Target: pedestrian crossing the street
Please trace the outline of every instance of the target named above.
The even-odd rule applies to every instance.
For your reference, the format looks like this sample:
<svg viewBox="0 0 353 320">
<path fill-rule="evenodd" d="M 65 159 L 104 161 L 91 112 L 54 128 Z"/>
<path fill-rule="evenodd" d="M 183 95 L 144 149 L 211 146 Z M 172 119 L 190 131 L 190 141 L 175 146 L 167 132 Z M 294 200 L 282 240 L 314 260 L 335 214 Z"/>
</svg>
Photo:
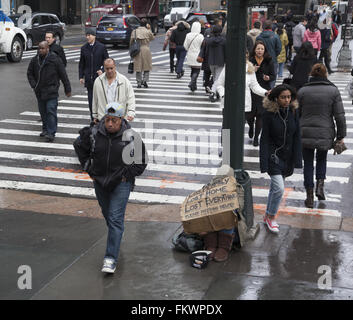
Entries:
<svg viewBox="0 0 353 320">
<path fill-rule="evenodd" d="M 161 68 L 150 73 L 149 89 L 144 88 L 138 89 L 133 75 L 129 76 L 136 93 L 136 118 L 132 124 L 133 129 L 140 133 L 147 147 L 150 161 L 144 174 L 136 179 L 136 186 L 130 197 L 131 201 L 147 203 L 181 204 L 187 195 L 199 189 L 213 178 L 221 164 L 222 160 L 219 156 L 222 119 L 222 113 L 218 103 L 211 103 L 203 90 L 201 76 L 198 81 L 198 90 L 192 94 L 187 86 L 190 80 L 188 71 L 180 80 L 166 69 Z M 34 111 L 25 111 L 15 119 L 0 120 L 0 188 L 93 198 L 95 195 L 92 182 L 87 174 L 81 171 L 72 144 L 80 129 L 89 123 L 87 95 L 83 90 L 69 98 L 60 98 L 58 108 L 58 132 L 53 143 L 44 142 L 39 136 L 41 125 L 39 113 Z M 307 214 L 340 217 L 343 213 L 339 210 L 343 201 L 343 189 L 348 185 L 352 170 L 353 150 L 353 106 L 344 89 L 350 78 L 349 74 L 335 73 L 329 77 L 338 87 L 341 92 L 346 112 L 348 134 L 344 141 L 349 149 L 339 156 L 332 156 L 333 150 L 329 152 L 325 187 L 328 191 L 326 202 L 316 202 L 316 208 L 310 210 L 304 206 L 305 194 L 302 169 L 296 170 L 293 175 L 286 180 L 286 188 L 280 211 L 295 214 Z M 247 125 L 244 132 L 244 168 L 250 175 L 253 188 L 254 209 L 263 212 L 266 206 L 270 179 L 268 175 L 259 172 L 259 148 L 252 145 L 247 136 Z"/>
<path fill-rule="evenodd" d="M 129 49 L 107 49 L 110 58 L 114 58 L 118 64 L 125 65 L 129 64 L 130 60 Z M 152 64 L 156 66 L 165 65 L 169 65 L 169 51 L 160 51 L 152 53 Z M 78 63 L 80 58 L 80 48 L 75 48 L 71 49 L 64 49 L 67 61 Z M 37 50 L 25 51 L 22 58 L 24 61 L 32 59 L 37 53 Z"/>
</svg>

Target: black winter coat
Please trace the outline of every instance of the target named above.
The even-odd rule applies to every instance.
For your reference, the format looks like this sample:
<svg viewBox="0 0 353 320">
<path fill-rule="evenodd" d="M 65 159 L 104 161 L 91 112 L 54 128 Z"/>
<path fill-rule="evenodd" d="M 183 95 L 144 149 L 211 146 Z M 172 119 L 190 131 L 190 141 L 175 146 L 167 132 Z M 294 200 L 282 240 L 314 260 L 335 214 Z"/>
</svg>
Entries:
<svg viewBox="0 0 353 320">
<path fill-rule="evenodd" d="M 170 42 L 174 42 L 177 46 L 183 46 L 186 36 L 190 31 L 190 29 L 186 28 L 184 24 L 183 23 L 179 23 L 177 27 L 177 29 L 173 30 L 170 40 Z"/>
<path fill-rule="evenodd" d="M 260 168 L 262 173 L 266 172 L 270 175 L 280 175 L 287 177 L 293 174 L 294 168 L 302 168 L 302 152 L 299 122 L 299 114 L 296 101 L 295 100 L 289 108 L 280 108 L 277 102 L 271 101 L 266 97 L 264 100 L 264 106 L 266 110 L 263 116 L 263 124 L 260 145 Z M 275 162 L 274 155 L 275 153 L 278 157 L 278 163 Z"/>
<path fill-rule="evenodd" d="M 224 65 L 226 61 L 226 40 L 224 36 L 222 35 L 215 35 L 205 39 L 206 51 L 205 53 L 207 57 L 208 65 L 211 66 L 220 66 L 220 67 L 224 66 Z"/>
<path fill-rule="evenodd" d="M 97 71 L 100 70 L 104 73 L 104 68 L 103 64 L 105 59 L 109 58 L 108 52 L 103 44 L 97 41 L 96 40 L 93 46 L 87 43 L 81 47 L 81 51 L 79 65 L 79 79 L 85 78 L 85 87 L 93 86 L 95 80 L 98 76 Z"/>
<path fill-rule="evenodd" d="M 45 59 L 41 62 L 40 58 L 38 54 L 32 58 L 28 67 L 27 73 L 27 77 L 31 87 L 35 92 L 38 99 L 45 100 L 56 98 L 59 96 L 60 79 L 63 83 L 66 94 L 71 92 L 71 88 L 69 80 L 64 66 L 60 58 L 54 53 L 49 52 Z"/>
<path fill-rule="evenodd" d="M 271 57 L 269 56 L 270 57 L 266 58 L 265 57 L 256 73 L 256 77 L 258 82 L 261 87 L 267 90 L 271 89 L 270 83 L 275 80 L 275 74 L 274 65 Z M 264 111 L 263 106 L 263 97 L 257 95 L 252 92 L 251 91 L 252 103 L 252 109 L 257 115 L 261 115 Z M 252 56 L 249 60 L 254 66 L 258 66 L 257 62 L 254 56 Z M 270 77 L 270 81 L 265 81 L 263 78 L 264 75 L 268 75 Z"/>
<path fill-rule="evenodd" d="M 50 52 L 54 52 L 62 61 L 65 67 L 67 66 L 67 62 L 64 50 L 62 47 L 54 42 L 50 47 L 49 45 Z"/>
<path fill-rule="evenodd" d="M 293 60 L 289 69 L 290 72 L 293 76 L 291 81 L 291 85 L 296 88 L 297 92 L 305 83 L 307 83 L 309 79 L 309 75 L 311 71 L 312 67 L 317 61 L 316 57 L 305 59 L 298 56 L 300 55 L 296 55 Z"/>
<path fill-rule="evenodd" d="M 95 137 L 95 146 L 93 154 L 93 163 L 88 171 L 90 177 L 103 187 L 105 189 L 109 191 L 113 190 L 121 181 L 123 177 L 128 181 L 131 182 L 133 188 L 135 181 L 135 177 L 141 175 L 144 171 L 148 163 L 147 152 L 145 155 L 145 145 L 141 139 L 136 139 L 138 134 L 134 132 L 134 142 L 125 137 L 123 138 L 124 132 L 127 134 L 126 130 L 132 130 L 130 125 L 124 118 L 120 131 L 114 134 L 108 133 L 105 128 L 104 117 L 99 123 L 97 133 Z M 86 162 L 90 155 L 89 148 L 85 145 L 81 145 L 81 152 L 78 154 L 81 164 Z M 125 163 L 123 160 L 123 151 L 125 156 L 127 156 L 130 163 Z M 133 162 L 135 156 L 137 160 L 141 154 L 140 164 Z M 134 153 L 130 152 L 134 145 Z M 138 151 L 142 149 L 142 153 Z M 87 139 L 81 141 L 87 141 Z"/>
<path fill-rule="evenodd" d="M 297 96 L 301 118 L 300 119 L 302 142 L 303 147 L 311 149 L 327 150 L 331 149 L 335 138 L 340 139 L 344 138 L 346 135 L 346 124 L 345 113 L 340 93 L 337 87 L 332 83 L 326 79 L 318 78 L 312 78 L 309 83 L 305 84 L 299 91 Z"/>
</svg>

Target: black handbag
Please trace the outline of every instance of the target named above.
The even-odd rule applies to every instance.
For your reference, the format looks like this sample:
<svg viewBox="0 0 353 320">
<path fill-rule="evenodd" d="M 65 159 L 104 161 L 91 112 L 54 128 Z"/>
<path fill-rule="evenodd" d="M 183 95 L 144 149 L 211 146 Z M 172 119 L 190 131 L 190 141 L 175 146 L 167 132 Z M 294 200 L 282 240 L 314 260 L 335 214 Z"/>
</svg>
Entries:
<svg viewBox="0 0 353 320">
<path fill-rule="evenodd" d="M 128 65 L 128 72 L 129 74 L 133 74 L 134 72 L 134 63 L 135 62 L 131 61 L 130 62 Z"/>
<path fill-rule="evenodd" d="M 130 46 L 129 53 L 131 58 L 133 58 L 139 54 L 140 50 L 140 44 L 137 40 L 136 35 L 136 29 L 135 31 L 135 38 Z"/>
</svg>

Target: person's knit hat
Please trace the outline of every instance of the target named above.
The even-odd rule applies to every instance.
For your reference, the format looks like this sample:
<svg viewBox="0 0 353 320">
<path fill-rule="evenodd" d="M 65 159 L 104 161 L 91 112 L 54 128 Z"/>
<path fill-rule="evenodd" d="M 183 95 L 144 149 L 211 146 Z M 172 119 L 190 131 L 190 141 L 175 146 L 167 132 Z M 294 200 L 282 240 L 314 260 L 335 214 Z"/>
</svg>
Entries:
<svg viewBox="0 0 353 320">
<path fill-rule="evenodd" d="M 86 29 L 86 34 L 85 32 L 86 35 L 90 34 L 91 35 L 96 36 L 96 30 L 93 28 L 90 28 Z"/>
<path fill-rule="evenodd" d="M 124 116 L 125 114 L 125 107 L 121 104 L 117 102 L 112 102 L 108 104 L 107 105 L 105 111 L 105 115 L 115 116 L 116 117 L 120 117 L 120 118 Z"/>
</svg>

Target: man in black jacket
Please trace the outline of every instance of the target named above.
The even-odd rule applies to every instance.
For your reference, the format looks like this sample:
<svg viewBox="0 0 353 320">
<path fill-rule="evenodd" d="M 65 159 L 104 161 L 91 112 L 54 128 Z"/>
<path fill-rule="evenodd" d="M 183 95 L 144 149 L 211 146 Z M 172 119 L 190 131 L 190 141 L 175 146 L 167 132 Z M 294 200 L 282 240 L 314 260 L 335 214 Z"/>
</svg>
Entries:
<svg viewBox="0 0 353 320">
<path fill-rule="evenodd" d="M 176 68 L 177 78 L 180 79 L 184 74 L 183 66 L 187 51 L 184 47 L 184 43 L 186 36 L 190 31 L 190 29 L 186 28 L 184 24 L 180 22 L 177 26 L 177 28 L 173 31 L 171 36 L 170 41 L 176 44 L 176 53 L 177 61 Z"/>
<path fill-rule="evenodd" d="M 85 85 L 87 89 L 89 106 L 91 116 L 91 120 L 93 120 L 92 111 L 93 87 L 95 79 L 99 76 L 104 73 L 104 63 L 105 59 L 109 58 L 108 53 L 104 45 L 96 40 L 96 32 L 92 29 L 88 29 L 86 32 L 87 43 L 81 47 L 81 51 L 79 65 L 79 75 L 80 83 Z"/>
<path fill-rule="evenodd" d="M 141 175 L 144 171 L 147 165 L 147 154 L 145 154 L 145 147 L 143 142 L 138 134 L 132 130 L 128 122 L 124 119 L 125 107 L 115 101 L 108 104 L 105 110 L 105 115 L 96 127 L 92 129 L 92 132 L 97 131 L 94 135 L 94 145 L 91 140 L 89 149 L 84 142 L 81 146 L 75 142 L 74 145 L 81 164 L 86 163 L 91 155 L 91 165 L 87 170 L 94 183 L 95 190 L 97 198 L 108 227 L 108 235 L 106 251 L 103 263 L 102 272 L 109 273 L 114 273 L 119 255 L 120 245 L 124 230 L 124 218 L 126 206 L 129 198 L 130 192 L 133 188 L 135 181 L 135 177 Z M 82 137 L 81 141 L 87 140 Z"/>
<path fill-rule="evenodd" d="M 47 33 L 46 31 L 45 40 L 48 42 L 49 46 L 50 52 L 54 52 L 62 61 L 65 67 L 67 66 L 67 62 L 64 50 L 63 49 L 60 45 L 56 44 L 56 41 L 54 37 L 54 33 L 52 31 L 48 31 Z"/>
<path fill-rule="evenodd" d="M 66 96 L 71 97 L 71 86 L 64 66 L 61 60 L 54 52 L 50 52 L 48 43 L 44 41 L 39 44 L 38 54 L 32 58 L 27 71 L 27 77 L 31 87 L 35 92 L 38 102 L 38 106 L 42 121 L 42 131 L 40 135 L 42 137 L 46 137 L 48 142 L 53 142 L 57 128 L 57 117 L 58 93 L 60 85 L 60 80 L 63 82 Z"/>
</svg>

